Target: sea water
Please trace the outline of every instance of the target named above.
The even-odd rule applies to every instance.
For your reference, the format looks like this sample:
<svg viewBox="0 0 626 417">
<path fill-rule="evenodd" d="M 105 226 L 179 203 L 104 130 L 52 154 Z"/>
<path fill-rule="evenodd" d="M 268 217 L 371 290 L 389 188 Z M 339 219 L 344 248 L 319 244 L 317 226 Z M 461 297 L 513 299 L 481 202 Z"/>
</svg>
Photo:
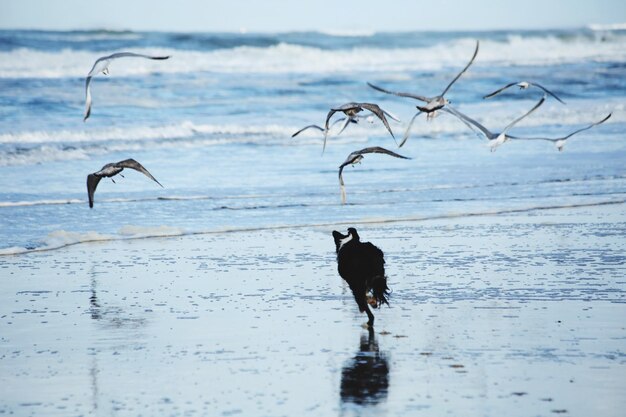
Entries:
<svg viewBox="0 0 626 417">
<path fill-rule="evenodd" d="M 271 33 L 261 34 L 86 31 L 61 32 L 0 30 L 0 251 L 6 254 L 57 247 L 81 241 L 275 227 L 305 227 L 318 224 L 348 224 L 354 221 L 411 219 L 623 201 L 626 196 L 626 141 L 623 135 L 626 118 L 626 30 L 597 27 L 572 30 L 474 32 L 355 33 Z M 607 123 L 570 138 L 561 153 L 548 141 L 510 141 L 491 153 L 486 141 L 450 115 L 442 114 L 432 120 L 418 116 L 406 145 L 400 148 L 378 120 L 362 120 L 339 135 L 332 131 L 322 153 L 323 134 L 311 129 L 292 139 L 291 134 L 307 124 L 323 125 L 329 109 L 351 101 L 376 103 L 401 119 L 400 123 L 389 120 L 397 142 L 420 101 L 375 92 L 366 81 L 393 90 L 428 96 L 438 95 L 471 58 L 477 39 L 481 45 L 475 62 L 446 94 L 452 105 L 496 132 L 530 109 L 541 96 L 540 90 L 512 88 L 488 101 L 481 97 L 509 82 L 527 80 L 542 84 L 566 102 L 566 106 L 552 99 L 509 132 L 514 135 L 560 137 L 613 113 Z M 137 172 L 128 169 L 111 180 L 104 178 L 98 186 L 93 210 L 87 204 L 86 176 L 108 163 L 132 158 L 140 162 L 164 185 L 164 189 Z M 91 83 L 93 102 L 91 117 L 84 123 L 85 77 L 98 57 L 121 51 L 172 56 L 163 62 L 127 57 L 110 63 L 110 75 L 96 74 Z M 412 159 L 402 160 L 379 154 L 366 155 L 361 164 L 343 169 L 348 204 L 341 205 L 337 169 L 351 151 L 380 145 Z"/>
</svg>

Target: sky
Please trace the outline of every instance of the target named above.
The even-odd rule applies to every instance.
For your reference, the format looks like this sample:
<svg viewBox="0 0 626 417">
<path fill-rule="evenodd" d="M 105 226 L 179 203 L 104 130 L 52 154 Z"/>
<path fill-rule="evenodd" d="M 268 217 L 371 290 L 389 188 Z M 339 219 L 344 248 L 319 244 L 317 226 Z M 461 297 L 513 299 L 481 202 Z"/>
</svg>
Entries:
<svg viewBox="0 0 626 417">
<path fill-rule="evenodd" d="M 626 24 L 626 0 L 421 0 L 187 0 L 166 1 L 144 0 L 0 0 L 0 29 L 49 29 L 53 30 L 98 29 L 145 31 L 262 32 L 277 32 L 303 30 L 363 31 L 474 30 L 568 28 L 580 27 L 592 24 Z"/>
</svg>

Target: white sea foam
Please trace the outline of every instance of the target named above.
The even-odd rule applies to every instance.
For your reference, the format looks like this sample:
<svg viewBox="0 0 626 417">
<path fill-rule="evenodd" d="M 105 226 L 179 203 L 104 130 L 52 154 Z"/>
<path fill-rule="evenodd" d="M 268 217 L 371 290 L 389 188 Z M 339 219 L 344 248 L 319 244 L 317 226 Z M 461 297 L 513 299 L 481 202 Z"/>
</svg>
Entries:
<svg viewBox="0 0 626 417">
<path fill-rule="evenodd" d="M 191 148 L 240 143 L 250 143 L 268 146 L 299 146 L 306 145 L 319 146 L 323 138 L 319 131 L 309 130 L 292 139 L 291 135 L 303 126 L 279 125 L 199 124 L 185 121 L 175 124 L 127 127 L 110 127 L 91 129 L 48 131 L 30 131 L 0 134 L 0 144 L 19 147 L 19 151 L 0 152 L 0 166 L 19 165 L 62 160 L 82 160 L 103 152 L 136 151 L 148 148 L 186 147 Z M 543 105 L 540 111 L 525 119 L 515 129 L 545 126 L 563 126 L 563 135 L 570 129 L 577 128 L 601 119 L 609 113 L 614 115 L 604 124 L 626 123 L 626 105 L 618 100 L 606 99 L 601 104 L 587 105 L 585 100 L 565 106 L 550 102 Z M 533 105 L 534 100 L 503 104 L 502 101 L 487 101 L 461 106 L 458 109 L 496 132 Z M 411 129 L 411 137 L 430 136 L 440 134 L 460 134 L 462 138 L 475 135 L 463 124 L 448 114 L 442 113 L 432 121 L 418 119 Z M 330 135 L 329 140 L 336 143 L 362 143 L 373 137 L 389 137 L 381 123 L 350 125 L 340 136 Z M 405 124 L 392 123 L 392 129 L 399 135 L 403 133 L 410 114 L 403 116 Z"/>
<path fill-rule="evenodd" d="M 616 23 L 612 24 L 592 24 L 588 25 L 589 29 L 596 31 L 613 31 L 626 30 L 626 23 Z"/>
<path fill-rule="evenodd" d="M 471 53 L 475 40 L 467 38 L 420 48 L 381 48 L 363 47 L 341 50 L 327 50 L 311 47 L 282 43 L 268 47 L 253 47 L 247 46 L 209 51 L 194 51 L 159 48 L 137 49 L 139 53 L 172 55 L 171 60 L 158 62 L 135 59 L 130 65 L 115 61 L 110 68 L 111 74 L 119 76 L 133 76 L 155 72 L 168 73 L 183 73 L 203 71 L 226 73 L 344 73 L 351 72 L 356 68 L 378 71 L 436 70 L 459 65 L 459 60 L 464 61 Z M 626 60 L 626 37 L 617 35 L 606 39 L 595 39 L 579 36 L 572 39 L 564 39 L 554 36 L 530 36 L 512 35 L 505 41 L 484 40 L 481 45 L 481 50 L 475 65 L 550 65 L 590 60 L 601 61 Z M 68 50 L 49 52 L 22 48 L 0 53 L 0 78 L 34 78 L 85 77 L 95 59 L 112 51 L 97 52 Z"/>
</svg>

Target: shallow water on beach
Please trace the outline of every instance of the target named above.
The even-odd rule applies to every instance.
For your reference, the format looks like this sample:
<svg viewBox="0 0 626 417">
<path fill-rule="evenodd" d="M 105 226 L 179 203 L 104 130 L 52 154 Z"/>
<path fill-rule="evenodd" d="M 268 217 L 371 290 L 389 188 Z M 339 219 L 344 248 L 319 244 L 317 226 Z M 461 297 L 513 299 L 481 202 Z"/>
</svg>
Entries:
<svg viewBox="0 0 626 417">
<path fill-rule="evenodd" d="M 375 310 L 376 330 L 370 335 L 361 325 L 366 321 L 336 272 L 330 228 L 279 230 L 97 243 L 3 259 L 2 272 L 6 279 L 0 301 L 2 403 L 0 413 L 20 415 L 312 415 L 430 415 L 455 414 L 462 409 L 464 415 L 591 415 L 618 416 L 626 405 L 626 332 L 624 325 L 626 298 L 625 216 L 622 204 L 602 207 L 540 211 L 531 216 L 517 214 L 361 227 L 362 239 L 373 241 L 385 251 L 391 292 L 391 306 Z"/>
</svg>

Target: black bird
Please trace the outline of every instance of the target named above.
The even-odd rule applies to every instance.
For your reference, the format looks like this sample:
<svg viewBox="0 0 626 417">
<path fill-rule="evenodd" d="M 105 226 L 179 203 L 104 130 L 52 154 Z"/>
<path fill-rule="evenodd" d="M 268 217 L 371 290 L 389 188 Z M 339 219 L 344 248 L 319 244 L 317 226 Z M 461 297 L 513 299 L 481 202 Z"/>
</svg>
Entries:
<svg viewBox="0 0 626 417">
<path fill-rule="evenodd" d="M 142 173 L 154 181 L 162 187 L 162 184 L 157 181 L 141 164 L 133 159 L 129 159 L 114 163 L 110 163 L 103 166 L 101 170 L 87 176 L 87 186 L 89 201 L 89 207 L 93 209 L 94 195 L 95 191 L 98 184 L 103 177 L 112 177 L 122 172 L 126 168 L 134 169 Z"/>
<path fill-rule="evenodd" d="M 369 308 L 367 295 L 371 292 L 372 296 L 369 301 L 375 309 L 383 304 L 389 305 L 387 298 L 389 292 L 384 266 L 385 262 L 383 252 L 370 242 L 361 242 L 358 234 L 355 228 L 348 228 L 348 234 L 344 235 L 337 231 L 333 231 L 333 237 L 335 241 L 339 274 L 348 284 L 353 294 L 360 311 L 368 315 L 368 326 L 373 328 L 374 316 Z"/>
<path fill-rule="evenodd" d="M 411 98 L 427 103 L 423 106 L 416 106 L 418 111 L 409 122 L 402 141 L 398 147 L 402 147 L 409 137 L 411 127 L 417 116 L 423 112 L 427 114 L 427 118 L 429 119 L 435 116 L 438 111 L 451 102 L 445 97 L 445 95 L 455 82 L 464 74 L 474 61 L 477 55 L 479 48 L 479 41 L 477 41 L 473 55 L 468 63 L 446 87 L 440 95 L 431 97 L 428 97 L 410 93 L 390 91 L 367 82 L 368 86 L 378 91 L 388 94 Z"/>
</svg>

